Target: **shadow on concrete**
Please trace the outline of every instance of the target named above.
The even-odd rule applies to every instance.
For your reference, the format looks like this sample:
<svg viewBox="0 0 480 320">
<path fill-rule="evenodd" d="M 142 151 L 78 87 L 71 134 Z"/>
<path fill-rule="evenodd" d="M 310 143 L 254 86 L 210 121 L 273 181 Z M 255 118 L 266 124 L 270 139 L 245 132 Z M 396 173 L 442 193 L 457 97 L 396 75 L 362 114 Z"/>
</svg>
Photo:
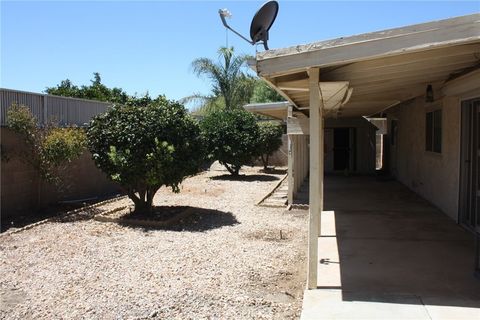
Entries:
<svg viewBox="0 0 480 320">
<path fill-rule="evenodd" d="M 181 206 L 182 211 L 189 210 L 190 214 L 177 220 L 174 216 L 168 217 L 171 222 L 164 226 L 141 225 L 143 223 L 119 223 L 127 227 L 143 229 L 144 231 L 163 230 L 176 231 L 180 232 L 184 231 L 193 232 L 204 232 L 210 230 L 239 224 L 239 222 L 231 212 L 226 212 L 217 210 L 186 206 Z M 161 212 L 163 208 L 170 209 L 173 207 L 166 207 L 158 206 L 154 209 Z M 155 222 L 155 218 L 151 218 L 151 221 Z M 130 219 L 133 217 L 127 217 Z M 164 221 L 164 219 L 158 221 Z"/>
<path fill-rule="evenodd" d="M 462 228 L 446 215 L 396 181 L 379 181 L 372 177 L 327 177 L 325 184 L 325 210 L 333 210 L 334 219 L 340 271 L 340 284 L 336 289 L 342 289 L 342 300 L 350 301 L 387 302 L 405 304 L 421 304 L 439 306 L 451 306 L 480 308 L 480 281 L 474 277 L 474 236 Z M 323 256 L 320 248 L 319 260 L 321 264 L 335 264 L 327 256 Z M 322 284 L 322 272 L 320 268 L 319 273 L 319 289 L 326 289 Z M 326 234 L 325 239 L 333 236 Z"/>
<path fill-rule="evenodd" d="M 234 176 L 229 174 L 224 174 L 222 175 L 214 176 L 209 179 L 216 180 L 237 181 L 245 181 L 249 182 L 260 181 L 273 181 L 278 180 L 281 178 L 276 176 L 263 174 L 243 175 Z"/>
</svg>

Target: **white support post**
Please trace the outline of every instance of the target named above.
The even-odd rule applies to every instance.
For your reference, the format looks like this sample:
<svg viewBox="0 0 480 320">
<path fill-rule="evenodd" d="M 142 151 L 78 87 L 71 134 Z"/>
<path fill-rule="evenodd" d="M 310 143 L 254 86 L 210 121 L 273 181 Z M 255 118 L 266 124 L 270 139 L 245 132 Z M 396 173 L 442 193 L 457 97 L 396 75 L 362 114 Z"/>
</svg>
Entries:
<svg viewBox="0 0 480 320">
<path fill-rule="evenodd" d="M 323 117 L 323 107 L 324 109 L 322 93 L 320 88 L 320 99 L 321 103 L 320 112 L 320 124 L 321 124 L 319 137 L 320 143 L 320 154 L 319 169 L 320 173 L 319 178 L 319 207 L 318 234 L 319 238 L 321 234 L 321 215 L 323 211 L 324 205 L 324 164 L 325 156 L 324 151 L 325 153 L 324 147 L 325 145 L 324 140 L 324 136 L 325 120 Z"/>
<path fill-rule="evenodd" d="M 295 157 L 294 150 L 294 139 L 293 135 L 289 134 L 288 137 L 288 193 L 287 195 L 288 205 L 292 205 L 293 203 L 293 198 L 295 185 L 294 180 L 295 182 L 294 175 L 295 175 L 294 168 L 294 161 Z M 288 110 L 288 117 L 292 117 L 293 115 L 293 107 L 289 105 Z M 287 130 L 288 132 L 288 127 Z"/>
<path fill-rule="evenodd" d="M 309 76 L 310 117 L 309 121 L 310 127 L 310 162 L 309 185 L 309 226 L 308 249 L 308 266 L 307 289 L 317 289 L 318 258 L 318 238 L 320 234 L 320 228 L 323 197 L 323 142 L 323 101 L 321 95 L 319 83 L 320 81 L 320 73 L 318 68 L 312 68 L 308 70 Z"/>
</svg>

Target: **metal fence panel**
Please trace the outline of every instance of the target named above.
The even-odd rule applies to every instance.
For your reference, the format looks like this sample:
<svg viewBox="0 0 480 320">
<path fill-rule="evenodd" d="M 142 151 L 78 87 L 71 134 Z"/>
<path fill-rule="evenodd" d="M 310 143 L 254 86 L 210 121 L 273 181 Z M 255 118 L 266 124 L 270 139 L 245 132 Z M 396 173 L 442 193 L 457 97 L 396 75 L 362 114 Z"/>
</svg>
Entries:
<svg viewBox="0 0 480 320">
<path fill-rule="evenodd" d="M 43 102 L 43 95 L 37 94 L 33 94 L 25 92 L 12 90 L 0 89 L 0 97 L 1 107 L 0 105 L 1 126 L 6 125 L 6 116 L 8 108 L 14 103 L 22 104 L 28 106 L 30 110 L 37 120 L 39 124 L 44 123 Z"/>
<path fill-rule="evenodd" d="M 92 117 L 106 111 L 111 105 L 111 103 L 82 99 L 56 96 L 25 92 L 16 90 L 4 89 L 0 89 L 0 126 L 6 126 L 6 114 L 9 107 L 14 103 L 22 104 L 28 106 L 40 125 L 53 121 L 62 126 L 70 126 L 72 125 L 83 126 L 89 122 Z"/>
</svg>

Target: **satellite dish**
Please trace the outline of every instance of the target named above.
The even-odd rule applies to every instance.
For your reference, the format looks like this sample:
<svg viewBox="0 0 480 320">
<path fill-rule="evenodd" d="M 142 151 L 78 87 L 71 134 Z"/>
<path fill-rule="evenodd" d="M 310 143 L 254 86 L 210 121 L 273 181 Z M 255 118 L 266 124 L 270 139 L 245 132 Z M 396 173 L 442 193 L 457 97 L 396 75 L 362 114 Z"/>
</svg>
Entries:
<svg viewBox="0 0 480 320">
<path fill-rule="evenodd" d="M 265 50 L 269 50 L 267 42 L 269 37 L 268 38 L 268 33 L 276 18 L 279 8 L 278 1 L 268 1 L 258 10 L 252 20 L 250 30 L 250 34 L 251 40 L 249 40 L 229 26 L 226 21 L 226 18 L 231 18 L 231 13 L 226 9 L 220 9 L 219 14 L 223 24 L 226 28 L 230 30 L 246 41 L 253 45 L 261 41 L 263 43 Z"/>
<path fill-rule="evenodd" d="M 250 36 L 254 44 L 262 40 L 264 45 L 265 50 L 268 50 L 268 44 L 267 46 L 268 36 L 268 32 L 275 20 L 279 9 L 279 4 L 275 1 L 269 1 L 262 6 L 257 12 L 252 20 L 250 30 Z"/>
</svg>

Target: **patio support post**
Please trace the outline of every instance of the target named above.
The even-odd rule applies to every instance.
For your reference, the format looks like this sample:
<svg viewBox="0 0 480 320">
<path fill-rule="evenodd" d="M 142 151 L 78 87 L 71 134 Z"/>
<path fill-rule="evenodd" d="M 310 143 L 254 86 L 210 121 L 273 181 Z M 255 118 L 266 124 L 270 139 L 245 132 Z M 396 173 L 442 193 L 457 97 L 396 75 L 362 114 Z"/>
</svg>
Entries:
<svg viewBox="0 0 480 320">
<path fill-rule="evenodd" d="M 320 227 L 323 198 L 323 169 L 324 165 L 323 148 L 323 101 L 321 95 L 319 83 L 320 81 L 320 75 L 319 68 L 311 68 L 308 70 L 309 78 L 309 84 L 310 114 L 309 122 L 310 130 L 310 161 L 309 184 L 309 226 L 308 249 L 308 266 L 307 289 L 317 289 L 318 256 L 318 238 L 320 234 Z"/>
<path fill-rule="evenodd" d="M 294 147 L 294 139 L 293 135 L 289 134 L 288 135 L 288 193 L 287 195 L 288 205 L 292 205 L 293 203 L 294 187 L 295 189 L 294 180 L 295 182 L 294 175 L 295 173 L 293 168 L 294 168 L 295 155 L 294 152 L 295 148 Z M 293 115 L 293 107 L 289 105 L 288 109 L 288 113 L 287 117 L 292 117 Z"/>
</svg>

